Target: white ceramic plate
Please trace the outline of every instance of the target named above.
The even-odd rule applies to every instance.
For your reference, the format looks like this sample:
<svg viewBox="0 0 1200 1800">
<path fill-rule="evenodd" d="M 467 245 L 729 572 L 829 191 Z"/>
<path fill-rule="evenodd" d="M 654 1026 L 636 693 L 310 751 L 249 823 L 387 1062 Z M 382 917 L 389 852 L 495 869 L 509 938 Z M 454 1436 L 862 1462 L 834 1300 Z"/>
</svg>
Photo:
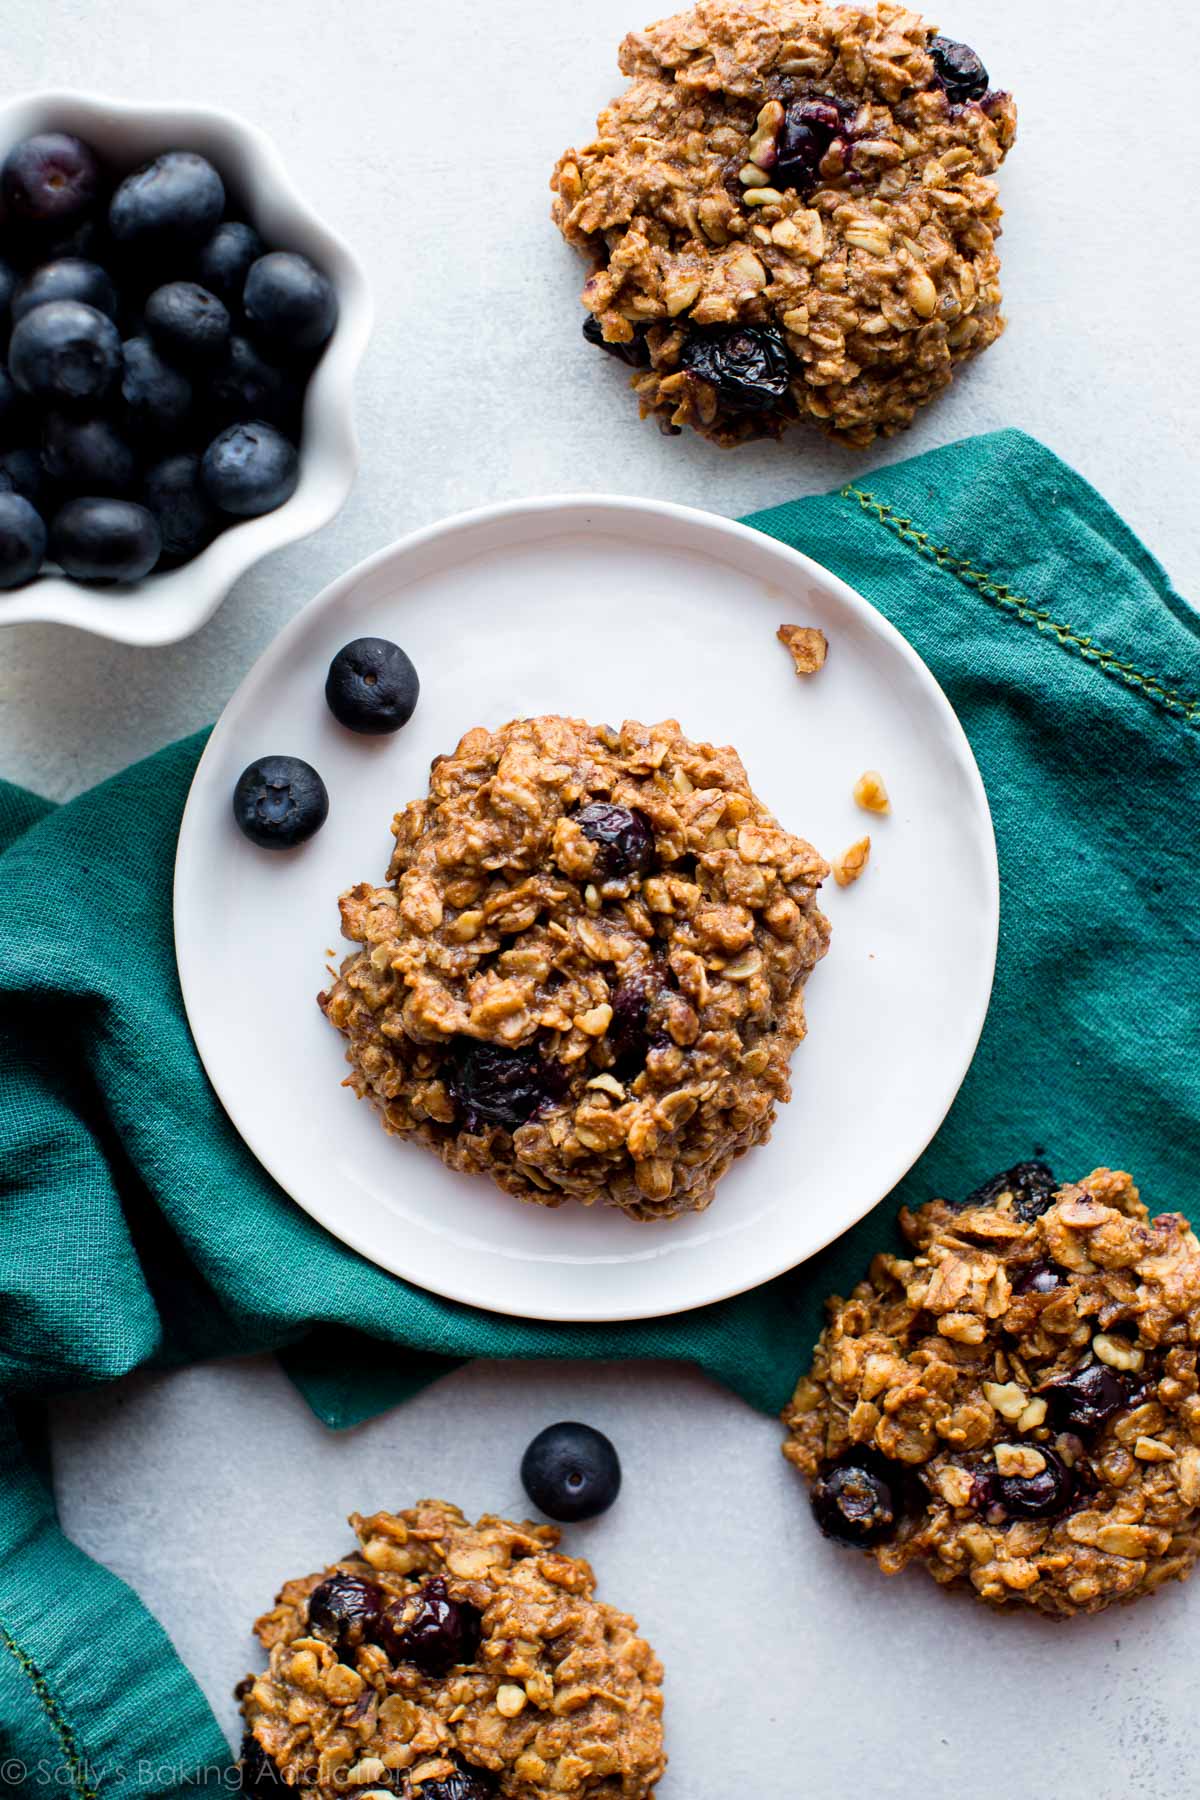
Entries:
<svg viewBox="0 0 1200 1800">
<path fill-rule="evenodd" d="M 232 698 L 200 762 L 182 824 L 175 878 L 176 943 L 185 1002 L 200 1054 L 220 1099 L 251 1150 L 292 1197 L 332 1232 L 387 1269 L 437 1293 L 495 1311 L 560 1320 L 611 1320 L 668 1314 L 741 1292 L 801 1261 L 849 1227 L 904 1176 L 944 1118 L 968 1067 L 985 1015 L 994 969 L 998 919 L 998 866 L 985 791 L 964 734 L 934 678 L 899 634 L 853 590 L 805 557 L 751 529 L 683 506 L 576 496 L 510 503 L 459 517 L 415 534 L 338 579 L 282 632 Z M 384 878 L 393 812 L 425 791 L 429 765 L 469 728 L 548 711 L 607 721 L 676 717 L 690 736 L 737 746 L 755 789 L 786 826 L 832 854 L 869 829 L 874 845 L 869 869 L 854 888 L 825 890 L 833 946 L 808 983 L 809 1036 L 793 1058 L 793 1102 L 781 1110 L 772 1139 L 733 1167 L 708 1212 L 656 1226 L 605 1210 L 528 1206 L 385 1133 L 372 1109 L 343 1088 L 343 1043 L 315 1006 L 330 946 L 339 946 L 337 896 L 351 884 Z M 422 698 L 409 727 L 392 739 L 361 739 L 337 726 L 323 702 L 326 666 L 345 641 L 376 634 L 402 642 L 421 672 Z M 321 770 L 332 797 L 329 822 L 297 852 L 263 853 L 238 835 L 229 804 L 237 776 L 254 756 L 299 754 Z M 831 644 L 821 675 L 801 683 L 774 632 L 781 621 L 820 624 Z M 890 818 L 869 817 L 854 807 L 850 789 L 865 768 L 883 771 L 894 802 Z"/>
</svg>

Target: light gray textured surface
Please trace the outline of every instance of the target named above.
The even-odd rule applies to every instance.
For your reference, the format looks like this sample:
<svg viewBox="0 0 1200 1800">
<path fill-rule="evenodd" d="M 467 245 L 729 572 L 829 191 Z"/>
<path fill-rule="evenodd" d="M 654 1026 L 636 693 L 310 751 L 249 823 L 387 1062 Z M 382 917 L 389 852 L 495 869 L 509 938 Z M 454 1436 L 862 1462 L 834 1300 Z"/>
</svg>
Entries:
<svg viewBox="0 0 1200 1800">
<path fill-rule="evenodd" d="M 805 440 L 726 455 L 689 437 L 666 443 L 634 417 L 618 373 L 579 344 L 578 265 L 546 223 L 546 178 L 557 151 L 582 137 L 614 86 L 616 40 L 655 9 L 647 0 L 461 0 L 455 9 L 370 0 L 339 8 L 323 0 L 219 0 L 169 11 L 157 0 L 48 0 L 15 16 L 5 42 L 7 87 L 80 85 L 117 93 L 214 101 L 250 115 L 276 137 L 304 191 L 362 253 L 376 288 L 380 323 L 359 384 L 364 467 L 350 504 L 332 528 L 254 570 L 201 635 L 165 652 L 128 652 L 47 627 L 0 635 L 0 770 L 58 797 L 212 718 L 255 655 L 296 608 L 351 562 L 419 523 L 496 498 L 540 491 L 603 490 L 664 496 L 739 514 L 975 431 L 1020 424 L 1079 467 L 1110 497 L 1188 592 L 1200 574 L 1191 437 L 1200 355 L 1190 324 L 1200 269 L 1194 198 L 1200 177 L 1190 36 L 1178 2 L 962 1 L 940 15 L 948 30 L 974 41 L 1022 106 L 1021 140 L 1003 176 L 1010 333 L 908 436 L 864 459 Z M 131 1581 L 158 1612 L 232 1729 L 228 1691 L 251 1655 L 244 1627 L 283 1578 L 342 1548 L 344 1512 L 439 1491 L 469 1507 L 520 1508 L 514 1468 L 527 1437 L 552 1417 L 582 1415 L 611 1430 L 626 1460 L 626 1490 L 616 1511 L 572 1539 L 597 1561 L 604 1593 L 635 1610 L 668 1660 L 671 1766 L 661 1800 L 727 1800 L 728 1795 L 1002 1800 L 1051 1786 L 1062 1800 L 1196 1792 L 1193 1658 L 1200 1597 L 1179 1590 L 1132 1612 L 1066 1627 L 989 1617 L 912 1579 L 890 1584 L 818 1540 L 778 1451 L 778 1430 L 692 1374 L 641 1368 L 475 1366 L 392 1415 L 341 1438 L 319 1428 L 270 1362 L 251 1362 L 141 1380 L 57 1409 L 59 1488 L 68 1530 Z"/>
</svg>

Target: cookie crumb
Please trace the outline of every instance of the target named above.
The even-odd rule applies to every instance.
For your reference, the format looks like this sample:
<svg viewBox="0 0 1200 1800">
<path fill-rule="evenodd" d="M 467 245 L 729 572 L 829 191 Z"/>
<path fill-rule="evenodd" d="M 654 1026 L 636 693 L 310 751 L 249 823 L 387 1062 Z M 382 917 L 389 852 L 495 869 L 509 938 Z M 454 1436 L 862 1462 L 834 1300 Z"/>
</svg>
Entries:
<svg viewBox="0 0 1200 1800">
<path fill-rule="evenodd" d="M 853 789 L 853 798 L 860 808 L 876 814 L 890 814 L 890 798 L 882 776 L 877 770 L 867 770 L 860 776 Z"/>
<path fill-rule="evenodd" d="M 866 868 L 870 856 L 871 841 L 869 836 L 864 836 L 838 855 L 831 859 L 831 865 L 835 880 L 839 887 L 846 887 L 857 881 Z"/>
<path fill-rule="evenodd" d="M 787 624 L 780 624 L 776 636 L 788 649 L 794 662 L 796 674 L 802 677 L 817 673 L 823 666 L 827 657 L 828 643 L 824 633 L 819 628 Z"/>
</svg>

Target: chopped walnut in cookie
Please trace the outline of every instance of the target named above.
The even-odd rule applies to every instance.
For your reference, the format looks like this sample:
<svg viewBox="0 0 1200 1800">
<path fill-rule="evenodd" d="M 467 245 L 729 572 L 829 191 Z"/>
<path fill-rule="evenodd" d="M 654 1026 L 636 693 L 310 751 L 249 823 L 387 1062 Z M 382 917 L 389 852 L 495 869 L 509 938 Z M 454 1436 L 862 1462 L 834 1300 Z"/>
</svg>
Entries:
<svg viewBox="0 0 1200 1800">
<path fill-rule="evenodd" d="M 823 667 L 827 657 L 828 645 L 824 632 L 818 628 L 787 624 L 780 624 L 776 636 L 788 649 L 792 657 L 796 674 L 801 677 L 813 674 Z"/>
<path fill-rule="evenodd" d="M 351 1518 L 361 1548 L 322 1572 L 285 1583 L 275 1607 L 254 1628 L 270 1657 L 266 1672 L 245 1678 L 238 1691 L 246 1726 L 242 1778 L 251 1792 L 299 1790 L 325 1800 L 373 1791 L 410 1800 L 650 1800 L 663 1771 L 661 1665 L 631 1618 L 595 1598 L 591 1566 L 557 1551 L 557 1529 L 485 1516 L 473 1525 L 452 1505 L 430 1499 L 405 1512 Z"/>
<path fill-rule="evenodd" d="M 811 1366 L 785 1412 L 785 1454 L 810 1481 L 813 1512 L 826 1535 L 868 1551 L 887 1574 L 920 1563 L 943 1585 L 967 1587 L 991 1605 L 1027 1605 L 1057 1616 L 1096 1611 L 1189 1575 L 1200 1549 L 1200 1242 L 1178 1213 L 1151 1218 L 1129 1176 L 1100 1168 L 1078 1183 L 1060 1186 L 1045 1165 L 1026 1162 L 995 1178 L 958 1207 L 938 1199 L 900 1219 L 911 1253 L 879 1255 L 849 1299 L 834 1298 Z"/>
</svg>

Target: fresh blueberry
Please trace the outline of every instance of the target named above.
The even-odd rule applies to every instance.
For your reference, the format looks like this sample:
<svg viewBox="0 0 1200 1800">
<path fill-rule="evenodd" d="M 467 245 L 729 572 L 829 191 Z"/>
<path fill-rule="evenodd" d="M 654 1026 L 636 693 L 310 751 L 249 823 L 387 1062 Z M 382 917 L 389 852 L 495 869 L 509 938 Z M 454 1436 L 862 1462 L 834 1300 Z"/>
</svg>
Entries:
<svg viewBox="0 0 1200 1800">
<path fill-rule="evenodd" d="M 261 848 L 284 850 L 303 844 L 321 828 L 329 813 L 328 793 L 320 776 L 306 761 L 290 756 L 267 756 L 250 763 L 238 779 L 233 794 L 233 814 L 240 831 Z"/>
<path fill-rule="evenodd" d="M 713 386 L 730 410 L 745 412 L 773 411 L 787 394 L 790 377 L 789 355 L 781 335 L 771 327 L 735 326 L 690 334 L 683 347 L 680 360 L 686 370 Z"/>
<path fill-rule="evenodd" d="M 56 515 L 50 529 L 50 555 L 71 578 L 88 581 L 134 582 L 149 574 L 157 562 L 161 547 L 160 531 L 151 513 L 141 505 L 125 499 L 89 496 L 69 500 Z"/>
<path fill-rule="evenodd" d="M 821 1473 L 814 1482 L 811 1493 L 811 1505 L 816 1522 L 824 1535 L 843 1544 L 863 1548 L 885 1541 L 895 1533 L 899 1512 L 893 1482 L 884 1471 L 882 1460 L 861 1452 L 852 1451 Z"/>
<path fill-rule="evenodd" d="M 37 576 L 47 549 L 47 530 L 39 514 L 27 499 L 15 492 L 2 492 L 0 496 L 0 589 L 10 589 L 23 585 Z"/>
<path fill-rule="evenodd" d="M 1043 1295 L 1054 1292 L 1062 1285 L 1063 1271 L 1049 1261 L 1038 1261 L 1022 1270 L 1012 1278 L 1011 1287 L 1014 1295 L 1038 1294 Z"/>
<path fill-rule="evenodd" d="M 411 717 L 419 697 L 419 678 L 412 662 L 401 647 L 383 638 L 360 638 L 344 646 L 331 661 L 324 691 L 330 711 L 348 729 L 368 736 L 392 733 L 405 725 Z"/>
<path fill-rule="evenodd" d="M 475 1135 L 491 1124 L 513 1131 L 526 1122 L 538 1109 L 563 1095 L 563 1077 L 557 1066 L 540 1055 L 535 1044 L 512 1048 L 466 1038 L 455 1039 L 446 1079 L 447 1088 L 461 1113 L 463 1129 Z"/>
<path fill-rule="evenodd" d="M 117 378 L 121 367 L 121 341 L 113 321 L 96 309 L 73 299 L 45 302 L 26 314 L 15 326 L 9 348 L 9 371 L 20 390 L 53 404 L 86 405 L 101 402 Z"/>
<path fill-rule="evenodd" d="M 576 822 L 585 837 L 598 846 L 596 869 L 602 880 L 645 874 L 655 860 L 655 839 L 653 829 L 643 814 L 635 810 L 605 802 L 592 802 L 575 815 Z"/>
<path fill-rule="evenodd" d="M 277 360 L 295 356 L 309 357 L 319 350 L 332 334 L 338 315 L 337 297 L 331 282 L 303 256 L 289 252 L 273 252 L 259 258 L 247 273 L 243 295 L 243 308 L 249 330 L 266 352 Z"/>
<path fill-rule="evenodd" d="M 244 1800 L 285 1800 L 295 1790 L 285 1785 L 274 1762 L 252 1733 L 245 1732 L 240 1751 L 240 1782 L 238 1790 Z"/>
<path fill-rule="evenodd" d="M 615 1502 L 621 1486 L 621 1466 L 615 1447 L 607 1436 L 584 1423 L 565 1421 L 547 1427 L 534 1438 L 524 1453 L 520 1468 L 521 1481 L 531 1501 L 546 1515 L 559 1521 L 576 1521 L 599 1515 Z"/>
<path fill-rule="evenodd" d="M 936 76 L 952 104 L 961 104 L 982 97 L 987 91 L 989 84 L 988 72 L 976 52 L 967 45 L 941 36 L 935 36 L 928 47 L 934 65 Z"/>
<path fill-rule="evenodd" d="M 100 173 L 95 153 L 79 139 L 63 132 L 45 132 L 20 141 L 9 152 L 0 171 L 0 187 L 10 218 L 41 227 L 66 227 L 83 216 L 94 203 L 99 189 Z"/>
<path fill-rule="evenodd" d="M 342 1661 L 353 1662 L 356 1650 L 366 1642 L 378 1642 L 385 1635 L 383 1622 L 385 1603 L 384 1591 L 373 1581 L 351 1574 L 338 1572 L 327 1578 L 310 1594 L 308 1604 L 308 1627 L 311 1634 L 332 1645 Z"/>
<path fill-rule="evenodd" d="M 35 307 L 49 301 L 72 300 L 81 302 L 115 319 L 118 306 L 117 292 L 109 274 L 97 263 L 74 257 L 65 257 L 41 265 L 22 280 L 14 292 L 11 303 L 11 313 L 14 324 Z"/>
<path fill-rule="evenodd" d="M 456 1665 L 472 1662 L 479 1647 L 481 1622 L 478 1610 L 468 1603 L 452 1599 L 442 1578 L 436 1577 L 424 1583 L 415 1595 L 394 1602 L 387 1608 L 386 1623 L 390 1633 L 389 1646 L 393 1659 L 414 1664 L 428 1674 L 441 1677 Z"/>
<path fill-rule="evenodd" d="M 169 456 L 152 465 L 144 476 L 143 500 L 157 521 L 162 539 L 161 568 L 176 567 L 194 557 L 210 543 L 221 528 L 222 519 L 207 497 L 200 480 L 200 455 L 196 452 L 180 452 Z"/>
<path fill-rule="evenodd" d="M 582 333 L 589 344 L 596 346 L 636 369 L 643 369 L 651 367 L 651 358 L 646 336 L 648 325 L 642 324 L 634 326 L 634 336 L 628 343 L 605 340 L 599 319 L 590 312 L 583 322 Z"/>
<path fill-rule="evenodd" d="M 419 1792 L 420 1800 L 492 1800 L 495 1793 L 495 1779 L 488 1771 L 461 1761 L 458 1768 L 451 1774 L 431 1781 L 422 1782 Z"/>
<path fill-rule="evenodd" d="M 1006 1195 L 1011 1196 L 1011 1209 L 1015 1217 L 1025 1223 L 1031 1222 L 1046 1212 L 1053 1202 L 1058 1188 L 1055 1176 L 1046 1164 L 1038 1161 L 1025 1161 L 995 1175 L 970 1194 L 962 1203 L 963 1208 L 993 1207 Z"/>
<path fill-rule="evenodd" d="M 238 517 L 256 517 L 280 507 L 295 491 L 299 478 L 298 457 L 295 447 L 277 429 L 262 420 L 228 427 L 213 440 L 203 455 L 202 480 L 211 500 L 223 512 Z"/>
<path fill-rule="evenodd" d="M 997 1472 L 989 1475 L 990 1496 L 1010 1517 L 1045 1518 L 1064 1511 L 1075 1492 L 1075 1480 L 1071 1470 L 1056 1452 L 1043 1445 L 1038 1445 L 1037 1450 L 1044 1460 L 1043 1470 L 1032 1476 L 1002 1476 Z"/>
<path fill-rule="evenodd" d="M 109 207 L 109 230 L 118 249 L 154 259 L 185 249 L 195 249 L 212 235 L 224 211 L 225 193 L 220 175 L 204 157 L 185 151 L 169 151 L 143 166 L 120 183 Z"/>
<path fill-rule="evenodd" d="M 6 367 L 0 366 L 0 435 L 6 438 L 10 438 L 19 431 L 26 409 L 24 399 L 16 387 Z"/>
<path fill-rule="evenodd" d="M 1119 1410 L 1131 1404 L 1137 1390 L 1123 1374 L 1096 1359 L 1045 1384 L 1038 1391 L 1047 1401 L 1056 1428 L 1085 1436 L 1095 1431 Z"/>
<path fill-rule="evenodd" d="M 227 220 L 220 224 L 197 254 L 195 276 L 203 286 L 230 306 L 240 305 L 246 276 L 251 265 L 265 253 L 265 245 L 257 232 L 250 225 L 240 221 Z"/>
<path fill-rule="evenodd" d="M 43 509 L 47 493 L 47 480 L 39 451 L 25 446 L 18 446 L 0 451 L 0 485 L 6 491 L 16 492 L 28 500 L 39 510 Z"/>
<path fill-rule="evenodd" d="M 45 419 L 42 440 L 42 461 L 47 474 L 61 489 L 78 494 L 132 496 L 138 484 L 138 465 L 134 450 L 113 424 L 101 417 L 81 418 L 52 411 Z"/>
<path fill-rule="evenodd" d="M 225 356 L 212 370 L 206 370 L 204 396 L 207 415 L 219 426 L 260 419 L 287 432 L 295 432 L 299 417 L 300 396 L 295 383 L 277 366 L 267 362 L 246 337 L 235 334 L 230 338 Z"/>
<path fill-rule="evenodd" d="M 191 381 L 184 373 L 170 364 L 147 336 L 136 336 L 127 340 L 122 347 L 121 393 L 129 425 L 139 437 L 160 440 L 176 438 L 183 433 L 192 415 L 194 395 Z"/>
<path fill-rule="evenodd" d="M 223 357 L 229 342 L 231 326 L 228 310 L 216 296 L 198 284 L 186 281 L 175 281 L 156 288 L 148 297 L 145 308 L 145 326 L 158 347 L 168 359 L 185 367 L 214 364 Z"/>
<path fill-rule="evenodd" d="M 0 260 L 0 330 L 7 334 L 12 299 L 19 281 L 17 273 L 7 261 Z"/>
<path fill-rule="evenodd" d="M 808 197 L 820 184 L 820 166 L 836 138 L 846 136 L 848 122 L 855 110 L 845 102 L 828 95 L 818 95 L 794 102 L 786 108 L 783 122 L 776 136 L 773 162 L 770 167 L 772 184 L 777 188 L 792 188 L 803 197 Z"/>
</svg>

